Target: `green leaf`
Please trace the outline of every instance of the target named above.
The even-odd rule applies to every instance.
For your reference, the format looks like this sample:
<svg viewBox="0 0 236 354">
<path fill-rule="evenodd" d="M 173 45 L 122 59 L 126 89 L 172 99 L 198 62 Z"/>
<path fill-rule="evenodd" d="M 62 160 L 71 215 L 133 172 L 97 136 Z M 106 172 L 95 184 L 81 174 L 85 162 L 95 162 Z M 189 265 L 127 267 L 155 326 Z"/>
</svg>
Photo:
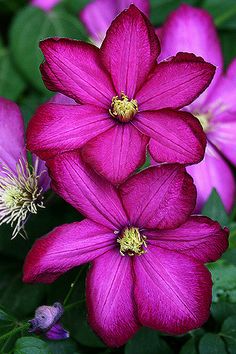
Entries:
<svg viewBox="0 0 236 354">
<path fill-rule="evenodd" d="M 126 345 L 125 350 L 125 354 L 151 354 L 155 353 L 162 354 L 171 354 L 173 353 L 169 346 L 168 345 L 159 335 L 157 331 L 152 330 L 148 328 L 141 328 L 138 332 Z"/>
<path fill-rule="evenodd" d="M 2 46 L 0 46 L 0 96 L 7 98 L 7 99 L 16 100 L 23 91 L 25 88 L 25 82 L 16 69 L 12 61 L 8 50 Z"/>
<path fill-rule="evenodd" d="M 229 221 L 229 218 L 226 212 L 223 204 L 219 195 L 216 190 L 217 189 L 213 189 L 211 194 L 206 203 L 202 211 L 202 214 L 207 216 L 213 219 L 214 220 L 216 220 L 223 226 L 227 225 Z"/>
<path fill-rule="evenodd" d="M 236 304 L 229 303 L 227 302 L 222 301 L 218 303 L 212 303 L 211 310 L 212 317 L 219 323 L 221 323 L 228 317 L 232 315 L 235 315 L 236 317 Z"/>
<path fill-rule="evenodd" d="M 151 0 L 151 21 L 153 25 L 157 26 L 163 23 L 166 18 L 170 13 L 171 12 L 178 8 L 182 2 L 182 0 Z M 191 5 L 196 5 L 198 1 L 196 0 L 185 0 L 184 2 Z"/>
<path fill-rule="evenodd" d="M 73 340 L 69 339 L 65 339 L 67 340 L 55 341 L 46 341 L 48 350 L 50 350 L 50 353 L 53 354 L 73 354 L 77 351 L 77 347 L 76 343 Z"/>
<path fill-rule="evenodd" d="M 203 6 L 206 10 L 210 12 L 214 19 L 215 23 L 218 28 L 236 28 L 235 18 L 236 14 L 236 5 L 235 0 L 224 0 L 226 1 L 218 0 L 205 0 L 203 4 Z"/>
<path fill-rule="evenodd" d="M 213 296 L 212 301 L 215 302 L 222 301 L 226 301 L 234 303 L 236 302 L 236 278 L 235 276 L 236 272 L 236 268 L 235 266 L 230 264 L 226 264 L 221 261 L 217 262 L 208 266 L 212 274 L 213 284 Z"/>
<path fill-rule="evenodd" d="M 10 315 L 4 311 L 5 310 L 0 309 L 0 327 L 2 323 L 3 325 L 3 322 L 14 322 L 15 320 L 15 318 Z"/>
<path fill-rule="evenodd" d="M 232 43 L 235 43 L 236 39 L 236 30 L 232 31 L 226 30 L 222 30 L 224 31 L 220 31 L 220 39 L 222 44 L 223 56 L 224 54 L 225 67 L 227 68 L 228 66 L 235 57 L 236 55 L 236 46 L 232 46 Z"/>
<path fill-rule="evenodd" d="M 236 266 L 236 249 L 229 249 L 223 254 L 222 259 L 223 259 L 229 264 L 231 264 L 235 266 Z"/>
<path fill-rule="evenodd" d="M 85 39 L 86 37 L 83 27 L 77 18 L 63 11 L 57 10 L 46 13 L 37 8 L 31 7 L 26 7 L 18 13 L 13 22 L 10 32 L 10 47 L 13 58 L 18 68 L 29 82 L 37 89 L 45 93 L 46 89 L 42 81 L 39 67 L 43 59 L 42 55 L 39 48 L 39 41 L 51 36 L 66 37 L 70 37 L 76 39 Z"/>
<path fill-rule="evenodd" d="M 180 354 L 197 354 L 197 352 L 195 340 L 196 339 L 192 338 L 188 340 L 181 349 Z"/>
<path fill-rule="evenodd" d="M 52 354 L 47 345 L 48 344 L 38 338 L 30 337 L 23 337 L 19 339 L 16 342 L 14 350 L 14 354 Z"/>
<path fill-rule="evenodd" d="M 199 354 L 227 354 L 227 351 L 226 351 L 224 342 L 218 334 L 208 333 L 201 338 L 199 345 Z"/>
<path fill-rule="evenodd" d="M 228 351 L 231 354 L 235 354 L 236 352 L 236 316 L 231 316 L 225 320 L 223 324 L 221 329 L 221 333 L 220 333 L 226 342 Z"/>
<path fill-rule="evenodd" d="M 22 273 L 21 275 L 22 264 L 17 262 L 12 262 L 12 259 L 2 257 L 0 260 L 0 305 L 6 309 L 10 309 L 11 313 L 18 319 L 23 318 L 34 312 L 39 305 L 43 298 L 45 293 L 45 286 L 41 284 L 32 285 L 24 284 L 22 281 Z"/>
</svg>

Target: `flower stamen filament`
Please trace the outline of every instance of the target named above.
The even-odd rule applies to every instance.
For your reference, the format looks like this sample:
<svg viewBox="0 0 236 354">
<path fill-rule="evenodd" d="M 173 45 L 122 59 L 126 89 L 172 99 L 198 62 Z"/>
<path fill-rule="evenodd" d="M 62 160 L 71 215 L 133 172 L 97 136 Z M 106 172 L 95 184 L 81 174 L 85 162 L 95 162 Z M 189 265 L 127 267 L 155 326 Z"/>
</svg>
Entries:
<svg viewBox="0 0 236 354">
<path fill-rule="evenodd" d="M 140 255 L 146 253 L 146 251 L 147 250 L 143 249 L 147 247 L 146 240 L 146 236 L 140 234 L 139 228 L 131 227 L 130 228 L 126 228 L 121 235 L 117 240 L 120 246 L 120 254 L 124 257 L 126 252 L 129 256 Z"/>
<path fill-rule="evenodd" d="M 120 97 L 115 95 L 112 99 L 111 107 L 109 110 L 110 115 L 114 118 L 118 119 L 121 123 L 126 123 L 133 119 L 133 118 L 138 111 L 138 105 L 137 100 L 133 99 L 129 100 L 128 96 L 125 95 L 122 91 Z"/>
<path fill-rule="evenodd" d="M 24 225 L 30 213 L 36 215 L 38 208 L 44 208 L 43 201 L 42 188 L 39 187 L 39 181 L 41 174 L 37 176 L 37 172 L 34 168 L 30 169 L 27 161 L 20 159 L 16 165 L 16 171 L 12 171 L 7 165 L 1 165 L 0 186 L 0 225 L 5 223 L 14 228 L 12 235 L 12 239 L 16 237 L 19 234 L 24 237 L 25 237 Z"/>
</svg>

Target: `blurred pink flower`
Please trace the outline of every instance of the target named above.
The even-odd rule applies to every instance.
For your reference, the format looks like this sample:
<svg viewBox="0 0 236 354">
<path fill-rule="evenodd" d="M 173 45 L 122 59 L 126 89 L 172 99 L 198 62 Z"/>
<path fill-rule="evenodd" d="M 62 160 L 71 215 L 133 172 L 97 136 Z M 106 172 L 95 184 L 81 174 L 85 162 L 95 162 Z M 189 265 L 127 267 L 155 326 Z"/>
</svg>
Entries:
<svg viewBox="0 0 236 354">
<path fill-rule="evenodd" d="M 33 163 L 31 168 L 27 161 L 27 153 L 24 138 L 24 123 L 19 109 L 17 105 L 11 101 L 4 98 L 0 97 L 0 185 L 0 225 L 5 223 L 9 224 L 14 228 L 12 236 L 13 238 L 19 234 L 24 235 L 24 225 L 30 213 L 36 214 L 38 207 L 43 207 L 43 193 L 49 188 L 50 180 L 44 162 L 35 156 L 32 157 Z"/>
<path fill-rule="evenodd" d="M 29 124 L 27 135 L 28 148 L 42 158 L 46 160 L 64 152 L 81 148 L 84 159 L 98 172 L 113 183 L 120 183 L 145 162 L 146 150 L 150 137 L 153 138 L 149 148 L 156 162 L 165 162 L 186 164 L 197 163 L 203 158 L 205 147 L 205 135 L 198 120 L 188 113 L 176 110 L 192 102 L 209 84 L 214 74 L 214 66 L 193 55 L 178 53 L 172 60 L 158 64 L 156 60 L 160 52 L 159 42 L 149 21 L 133 4 L 129 10 L 122 12 L 112 24 L 100 49 L 90 44 L 75 40 L 53 38 L 42 41 L 40 45 L 46 59 L 40 68 L 47 88 L 73 98 L 78 104 L 67 105 L 51 103 L 41 106 Z"/>
<path fill-rule="evenodd" d="M 196 100 L 190 105 L 184 108 L 184 110 L 190 112 L 199 119 L 207 136 L 208 142 L 204 159 L 200 164 L 188 167 L 188 171 L 193 177 L 198 190 L 197 209 L 200 210 L 212 191 L 214 186 L 221 197 L 227 211 L 231 211 L 235 198 L 235 184 L 233 175 L 227 161 L 236 166 L 236 60 L 230 65 L 226 73 L 223 72 L 223 60 L 220 45 L 215 26 L 211 17 L 205 10 L 197 9 L 187 5 L 181 5 L 180 8 L 173 12 L 169 17 L 161 30 L 158 30 L 161 40 L 162 51 L 159 60 L 162 60 L 174 55 L 180 51 L 191 52 L 202 57 L 207 61 L 216 66 L 216 74 L 211 84 L 205 92 Z"/>
<path fill-rule="evenodd" d="M 108 29 L 115 17 L 125 9 L 129 8 L 132 3 L 138 7 L 147 17 L 149 17 L 150 7 L 149 0 L 112 0 L 94 0 L 89 3 L 83 10 L 80 14 L 80 18 L 82 22 L 83 22 L 89 33 L 93 42 L 100 47 L 105 37 L 107 29 Z"/>
<path fill-rule="evenodd" d="M 32 5 L 41 9 L 47 12 L 51 11 L 61 0 L 31 0 L 31 5 Z"/>
<path fill-rule="evenodd" d="M 138 329 L 142 325 L 173 334 L 181 334 L 200 326 L 208 319 L 211 300 L 212 281 L 209 271 L 204 267 L 204 263 L 217 260 L 227 247 L 228 229 L 222 229 L 218 223 L 201 216 L 190 216 L 195 206 L 196 192 L 192 179 L 180 165 L 176 164 L 151 167 L 130 178 L 117 189 L 111 184 L 88 168 L 77 153 L 69 152 L 48 161 L 52 179 L 52 186 L 56 192 L 79 211 L 85 215 L 87 219 L 58 227 L 41 239 L 37 240 L 26 259 L 24 267 L 24 281 L 50 283 L 70 269 L 84 263 L 93 262 L 88 274 L 86 292 L 90 325 L 108 346 L 122 346 Z"/>
</svg>

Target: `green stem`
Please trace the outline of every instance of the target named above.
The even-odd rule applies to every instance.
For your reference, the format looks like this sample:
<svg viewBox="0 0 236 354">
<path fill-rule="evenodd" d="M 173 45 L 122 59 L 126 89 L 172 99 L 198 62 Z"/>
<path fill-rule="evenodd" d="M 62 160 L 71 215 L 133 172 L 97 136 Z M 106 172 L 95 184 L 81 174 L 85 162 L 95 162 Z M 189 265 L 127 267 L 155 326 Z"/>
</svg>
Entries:
<svg viewBox="0 0 236 354">
<path fill-rule="evenodd" d="M 229 19 L 236 14 L 236 5 L 234 6 L 233 6 L 227 11 L 226 11 L 221 15 L 215 18 L 215 22 L 216 26 L 218 26 L 222 25 L 225 21 Z"/>
<path fill-rule="evenodd" d="M 64 306 L 66 305 L 74 289 L 74 288 L 80 277 L 80 276 L 85 268 L 85 266 L 82 266 L 79 270 L 77 276 L 76 275 L 75 279 L 71 285 L 69 290 L 64 300 L 63 305 Z"/>
<path fill-rule="evenodd" d="M 0 343 L 4 340 L 5 340 L 21 331 L 28 329 L 30 325 L 28 324 L 30 323 L 26 323 L 22 324 L 16 327 L 7 333 L 1 336 L 0 337 Z"/>
<path fill-rule="evenodd" d="M 64 310 L 66 311 L 70 310 L 80 304 L 86 301 L 86 299 L 81 299 L 83 300 L 79 300 L 66 306 L 65 306 Z"/>
</svg>

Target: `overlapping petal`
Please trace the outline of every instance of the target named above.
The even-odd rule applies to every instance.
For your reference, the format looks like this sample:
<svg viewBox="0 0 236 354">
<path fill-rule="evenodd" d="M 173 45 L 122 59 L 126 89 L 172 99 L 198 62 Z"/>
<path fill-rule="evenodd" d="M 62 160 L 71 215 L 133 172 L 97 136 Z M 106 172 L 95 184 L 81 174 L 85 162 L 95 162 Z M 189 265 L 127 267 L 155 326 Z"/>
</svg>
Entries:
<svg viewBox="0 0 236 354">
<path fill-rule="evenodd" d="M 218 222 L 213 221 L 209 218 L 201 216 L 191 216 L 186 222 L 176 229 L 164 230 L 157 230 L 145 231 L 145 235 L 147 238 L 149 243 L 159 248 L 167 249 L 171 251 L 174 251 L 190 256 L 203 263 L 215 261 L 220 258 L 222 254 L 228 247 L 228 229 L 222 229 Z"/>
<path fill-rule="evenodd" d="M 78 149 L 91 139 L 110 128 L 115 124 L 113 120 L 109 116 L 107 111 L 98 107 L 90 105 L 68 105 L 48 103 L 39 107 L 29 124 L 27 132 L 27 144 L 29 149 L 45 160 L 61 153 L 72 150 Z"/>
<path fill-rule="evenodd" d="M 190 114 L 186 112 L 176 112 L 169 109 L 164 109 L 156 112 L 152 111 L 142 112 L 137 116 L 134 125 L 141 131 L 152 138 L 149 144 L 149 150 L 153 158 L 158 162 L 166 162 L 173 163 L 177 162 L 182 164 L 195 163 L 201 161 L 204 155 L 206 142 L 206 137 L 198 120 Z"/>
<path fill-rule="evenodd" d="M 216 66 L 216 74 L 211 85 L 198 101 L 199 102 L 203 100 L 208 92 L 212 89 L 214 85 L 217 81 L 223 70 L 223 57 L 217 32 L 212 18 L 208 12 L 203 9 L 192 7 L 186 4 L 182 4 L 179 8 L 170 15 L 162 28 L 161 35 L 161 54 L 158 60 L 162 60 L 170 57 L 181 51 L 192 53 L 203 58 L 206 61 Z"/>
<path fill-rule="evenodd" d="M 26 159 L 26 154 L 24 138 L 24 125 L 22 116 L 20 110 L 17 105 L 13 102 L 7 99 L 0 97 L 0 153 L 0 164 L 7 165 L 12 171 L 16 171 L 16 164 L 21 156 Z M 0 168 L 1 171 L 1 165 Z"/>
<path fill-rule="evenodd" d="M 131 338 L 138 329 L 139 325 L 135 315 L 135 306 L 133 302 L 133 288 L 132 261 L 130 257 L 122 257 L 117 250 L 111 250 L 95 260 L 88 275 L 87 282 L 87 290 L 86 290 L 88 306 L 89 323 L 95 331 L 103 340 L 108 346 L 115 347 L 123 345 L 127 340 Z"/>
<path fill-rule="evenodd" d="M 77 222 L 61 226 L 56 228 L 46 236 L 36 241 L 26 258 L 24 266 L 24 282 L 37 282 L 50 283 L 70 269 L 81 264 L 89 262 L 114 247 L 114 235 L 111 230 L 90 220 L 86 219 L 81 222 Z"/>
<path fill-rule="evenodd" d="M 45 61 L 41 66 L 42 77 L 47 88 L 50 90 L 62 93 L 74 99 L 83 103 L 93 104 L 104 107 L 109 107 L 111 99 L 114 95 L 114 89 L 110 79 L 103 67 L 100 60 L 99 49 L 92 45 L 84 42 L 63 38 L 50 38 L 40 42 L 40 47 L 45 57 Z"/>
<path fill-rule="evenodd" d="M 142 86 L 149 73 L 154 67 L 158 55 L 160 51 L 159 43 L 154 30 L 147 18 L 133 5 L 131 5 L 128 11 L 123 11 L 113 22 L 111 26 L 108 30 L 104 41 L 101 48 L 101 55 L 103 62 L 111 76 L 118 95 L 123 91 L 130 99 L 134 97 L 135 92 Z"/>
<path fill-rule="evenodd" d="M 161 165 L 161 166 L 149 168 L 136 175 L 129 178 L 120 188 L 120 193 L 123 203 L 128 215 L 131 225 L 135 225 L 141 228 L 155 228 L 164 229 L 176 227 L 185 222 L 194 209 L 196 198 L 196 191 L 191 177 L 186 173 L 185 169 L 177 165 Z"/>
<path fill-rule="evenodd" d="M 213 131 L 208 134 L 208 138 L 211 143 L 216 146 L 219 151 L 233 164 L 236 165 L 236 108 L 235 111 L 227 114 L 223 114 L 214 122 L 214 126 Z"/>
<path fill-rule="evenodd" d="M 114 184 L 117 184 L 123 181 L 134 171 L 145 162 L 146 156 L 146 148 L 149 138 L 141 133 L 131 125 L 127 124 L 116 124 L 114 127 L 90 141 L 85 145 L 82 151 L 82 155 L 85 161 L 91 165 L 98 173 L 102 175 Z"/>
<path fill-rule="evenodd" d="M 129 7 L 131 3 L 135 4 L 138 8 L 148 16 L 149 14 L 149 9 L 150 5 L 148 0 L 112 0 L 95 0 L 86 5 L 80 14 L 80 18 L 86 27 L 93 40 L 99 45 L 101 44 L 105 36 L 106 32 L 110 25 L 112 21 L 120 12 Z"/>
<path fill-rule="evenodd" d="M 100 177 L 87 166 L 76 152 L 72 152 L 63 154 L 53 159 L 48 161 L 48 166 L 50 170 L 50 174 L 52 179 L 52 188 L 69 203 L 89 218 L 103 225 L 114 229 L 118 229 L 127 224 L 127 218 L 120 199 L 116 190 L 111 184 L 101 177 Z"/>
<path fill-rule="evenodd" d="M 210 273 L 203 265 L 192 258 L 183 254 L 152 246 L 149 246 L 147 253 L 134 259 L 135 281 L 135 297 L 139 319 L 143 326 L 147 326 L 166 333 L 175 334 L 182 334 L 199 327 L 207 320 L 210 312 L 212 282 Z"/>
<path fill-rule="evenodd" d="M 196 211 L 200 212 L 204 204 L 209 197 L 211 193 L 213 188 L 217 188 L 216 189 L 222 200 L 227 211 L 229 212 L 233 205 L 235 198 L 235 190 L 236 192 L 234 177 L 232 172 L 230 168 L 221 155 L 217 152 L 215 148 L 208 144 L 205 156 L 203 161 L 198 164 L 187 167 L 188 173 L 190 173 L 194 180 L 198 192 L 197 196 L 197 200 Z"/>
<path fill-rule="evenodd" d="M 170 108 L 179 109 L 189 104 L 199 96 L 209 85 L 215 73 L 215 67 L 211 64 L 206 62 L 202 59 L 192 54 L 186 53 L 178 53 L 176 56 L 167 61 L 158 64 L 151 78 L 141 88 L 135 98 L 137 99 L 140 111 L 149 110 L 153 110 L 165 108 Z"/>
</svg>

